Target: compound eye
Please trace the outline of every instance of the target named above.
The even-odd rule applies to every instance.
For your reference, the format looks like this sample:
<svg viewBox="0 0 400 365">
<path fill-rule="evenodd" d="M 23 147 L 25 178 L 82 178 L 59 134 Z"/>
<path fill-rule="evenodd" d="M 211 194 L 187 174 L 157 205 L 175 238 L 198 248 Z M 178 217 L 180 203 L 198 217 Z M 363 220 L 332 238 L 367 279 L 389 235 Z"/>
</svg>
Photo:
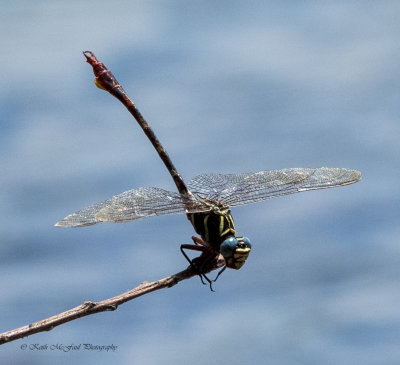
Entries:
<svg viewBox="0 0 400 365">
<path fill-rule="evenodd" d="M 224 258 L 232 256 L 237 246 L 238 242 L 238 241 L 235 237 L 231 236 L 232 237 L 229 237 L 223 241 L 220 247 L 220 252 L 223 256 Z"/>
<path fill-rule="evenodd" d="M 251 244 L 250 239 L 247 237 L 242 237 L 241 241 L 243 241 L 247 246 L 251 248 L 252 247 Z"/>
</svg>

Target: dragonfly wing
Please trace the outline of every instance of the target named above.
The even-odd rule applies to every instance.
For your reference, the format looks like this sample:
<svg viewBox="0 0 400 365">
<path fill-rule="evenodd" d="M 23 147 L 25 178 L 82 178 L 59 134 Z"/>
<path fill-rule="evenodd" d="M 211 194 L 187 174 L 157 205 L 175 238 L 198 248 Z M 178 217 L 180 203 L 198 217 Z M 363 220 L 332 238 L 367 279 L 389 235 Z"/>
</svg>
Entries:
<svg viewBox="0 0 400 365">
<path fill-rule="evenodd" d="M 185 196 L 180 194 L 157 188 L 147 187 L 149 188 L 140 188 L 126 191 L 107 200 L 100 202 L 69 215 L 55 225 L 58 227 L 76 227 L 92 225 L 103 222 L 123 222 L 145 218 L 160 215 L 186 213 L 186 207 L 195 204 L 199 205 L 200 203 L 190 196 Z"/>
<path fill-rule="evenodd" d="M 199 198 L 213 200 L 225 203 L 229 206 L 235 206 L 253 203 L 280 196 L 311 190 L 335 187 L 355 183 L 361 178 L 361 172 L 354 170 L 350 170 L 342 168 L 331 168 L 323 167 L 321 168 L 292 168 L 280 170 L 271 170 L 254 173 L 232 174 L 207 174 L 199 175 L 189 182 L 188 186 L 192 193 Z"/>
</svg>

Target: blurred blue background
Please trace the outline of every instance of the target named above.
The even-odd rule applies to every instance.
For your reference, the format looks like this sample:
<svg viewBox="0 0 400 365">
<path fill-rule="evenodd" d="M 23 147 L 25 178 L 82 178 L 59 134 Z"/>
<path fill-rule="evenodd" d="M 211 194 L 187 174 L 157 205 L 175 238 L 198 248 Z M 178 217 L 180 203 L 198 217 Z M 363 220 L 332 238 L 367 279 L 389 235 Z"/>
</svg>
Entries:
<svg viewBox="0 0 400 365">
<path fill-rule="evenodd" d="M 175 190 L 171 177 L 134 120 L 117 100 L 94 86 L 92 70 L 80 52 L 91 49 L 112 71 L 157 133 L 185 180 L 204 172 L 244 172 L 291 167 L 344 167 L 361 170 L 364 180 L 348 187 L 299 194 L 233 209 L 238 233 L 250 237 L 255 248 L 241 271 L 227 270 L 216 284 L 213 294 L 194 277 L 170 289 L 156 292 L 120 306 L 116 312 L 93 315 L 0 347 L 1 363 L 26 364 L 116 363 L 121 364 L 356 364 L 399 364 L 400 356 L 399 133 L 400 74 L 399 70 L 400 4 L 396 1 L 367 2 L 363 1 L 300 2 L 284 1 L 78 1 L 2 1 L 0 16 L 1 37 L 0 232 L 0 331 L 10 330 L 72 308 L 87 300 L 99 301 L 131 289 L 144 280 L 156 280 L 184 269 L 187 265 L 178 248 L 181 243 L 191 243 L 192 228 L 183 215 L 159 217 L 125 224 L 106 224 L 77 229 L 57 229 L 53 225 L 69 213 L 133 187 L 152 186 Z M 115 352 L 38 350 L 20 350 L 21 345 L 85 344 L 119 346 Z"/>
</svg>

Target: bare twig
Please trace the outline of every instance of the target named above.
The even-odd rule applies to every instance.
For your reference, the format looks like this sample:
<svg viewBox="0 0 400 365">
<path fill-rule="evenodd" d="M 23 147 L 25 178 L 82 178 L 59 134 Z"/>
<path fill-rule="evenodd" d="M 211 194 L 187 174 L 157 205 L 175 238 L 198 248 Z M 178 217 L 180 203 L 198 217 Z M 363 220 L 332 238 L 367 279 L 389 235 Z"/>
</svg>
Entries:
<svg viewBox="0 0 400 365">
<path fill-rule="evenodd" d="M 201 255 L 192 261 L 188 259 L 191 265 L 186 269 L 176 274 L 154 282 L 144 282 L 137 287 L 129 291 L 114 297 L 98 302 L 86 301 L 82 304 L 67 311 L 31 324 L 9 331 L 0 334 L 0 345 L 24 337 L 40 332 L 52 330 L 55 327 L 73 320 L 96 313 L 115 310 L 119 305 L 143 295 L 160 289 L 172 287 L 183 280 L 199 275 L 204 285 L 203 277 L 209 282 L 211 290 L 212 281 L 207 278 L 204 274 L 216 269 L 225 265 L 225 261 L 218 251 L 211 248 L 207 249 L 196 250 L 201 251 Z M 84 54 L 87 60 L 92 66 L 96 77 L 95 82 L 97 86 L 109 92 L 123 103 L 135 118 L 156 149 L 160 157 L 168 169 L 180 193 L 184 195 L 190 194 L 187 188 L 166 152 L 150 127 L 109 70 L 100 62 L 96 58 L 92 52 L 86 51 Z M 56 224 L 56 226 L 72 226 L 70 225 L 64 225 L 63 221 Z"/>
<path fill-rule="evenodd" d="M 55 327 L 73 320 L 96 313 L 108 311 L 114 311 L 119 305 L 151 292 L 165 288 L 169 288 L 175 285 L 181 281 L 197 275 L 197 274 L 190 265 L 188 268 L 178 273 L 154 282 L 143 282 L 135 288 L 119 295 L 99 302 L 86 301 L 82 304 L 69 310 L 31 324 L 20 327 L 0 334 L 0 345 L 9 342 L 40 332 L 49 331 Z M 213 267 L 206 271 L 209 272 L 223 266 L 225 262 L 221 255 Z"/>
</svg>

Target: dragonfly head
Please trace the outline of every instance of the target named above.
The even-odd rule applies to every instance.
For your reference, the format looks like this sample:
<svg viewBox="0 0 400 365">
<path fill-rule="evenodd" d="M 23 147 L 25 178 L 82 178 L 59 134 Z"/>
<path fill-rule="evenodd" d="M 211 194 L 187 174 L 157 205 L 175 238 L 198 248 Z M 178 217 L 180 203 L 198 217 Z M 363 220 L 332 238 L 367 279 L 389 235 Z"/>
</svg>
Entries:
<svg viewBox="0 0 400 365">
<path fill-rule="evenodd" d="M 233 269 L 240 269 L 244 264 L 251 250 L 251 245 L 250 240 L 246 237 L 236 237 L 230 236 L 223 241 L 220 247 L 220 252 L 224 258 L 226 263 L 226 266 Z"/>
</svg>

